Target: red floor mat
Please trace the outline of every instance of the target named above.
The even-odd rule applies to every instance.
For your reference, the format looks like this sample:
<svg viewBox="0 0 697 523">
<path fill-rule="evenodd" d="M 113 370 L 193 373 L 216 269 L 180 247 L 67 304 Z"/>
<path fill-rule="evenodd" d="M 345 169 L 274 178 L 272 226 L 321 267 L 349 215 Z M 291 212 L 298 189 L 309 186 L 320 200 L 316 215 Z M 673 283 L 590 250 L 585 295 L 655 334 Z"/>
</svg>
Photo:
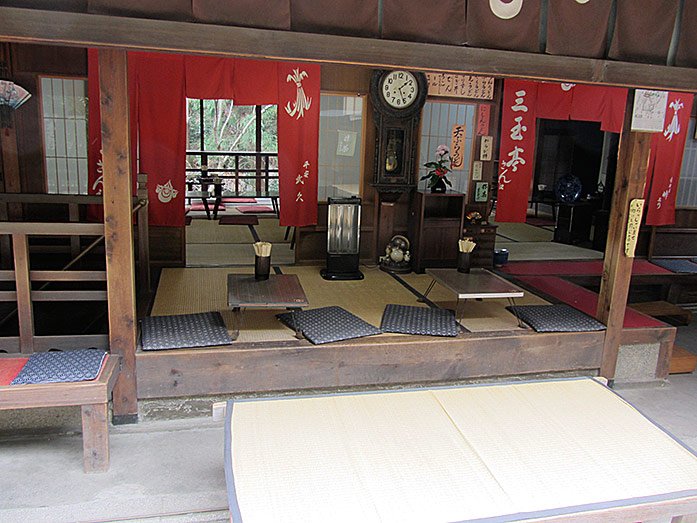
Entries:
<svg viewBox="0 0 697 523">
<path fill-rule="evenodd" d="M 28 357 L 24 357 L 20 358 L 4 358 L 0 359 L 0 386 L 9 385 L 19 373 L 29 359 Z"/>
<path fill-rule="evenodd" d="M 596 293 L 558 277 L 551 276 L 523 276 L 517 280 L 560 301 L 566 303 L 595 318 L 597 307 L 598 297 Z M 640 313 L 628 307 L 625 313 L 624 328 L 657 327 L 663 327 L 667 325 L 649 316 Z"/>
<path fill-rule="evenodd" d="M 590 261 L 542 261 L 512 262 L 501 268 L 500 270 L 509 274 L 538 276 L 539 275 L 594 275 L 601 276 L 603 268 L 603 260 L 592 260 Z M 673 274 L 672 272 L 645 260 L 634 260 L 632 275 Z"/>
</svg>

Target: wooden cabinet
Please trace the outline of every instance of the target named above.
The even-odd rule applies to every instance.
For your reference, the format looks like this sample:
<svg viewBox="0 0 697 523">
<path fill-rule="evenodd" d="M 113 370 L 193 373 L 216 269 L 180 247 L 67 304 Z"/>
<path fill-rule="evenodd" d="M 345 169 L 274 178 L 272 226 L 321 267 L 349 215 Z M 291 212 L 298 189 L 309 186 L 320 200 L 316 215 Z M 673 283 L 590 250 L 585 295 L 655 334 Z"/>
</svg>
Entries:
<svg viewBox="0 0 697 523">
<path fill-rule="evenodd" d="M 496 233 L 497 226 L 493 225 L 467 225 L 463 228 L 461 238 L 472 238 L 477 245 L 472 253 L 471 262 L 472 267 L 492 268 Z"/>
<path fill-rule="evenodd" d="M 462 228 L 465 206 L 465 195 L 457 192 L 435 193 L 419 190 L 414 193 L 410 209 L 409 224 L 409 238 L 411 242 L 412 270 L 421 273 L 425 268 L 434 267 L 457 267 L 458 242 Z"/>
</svg>

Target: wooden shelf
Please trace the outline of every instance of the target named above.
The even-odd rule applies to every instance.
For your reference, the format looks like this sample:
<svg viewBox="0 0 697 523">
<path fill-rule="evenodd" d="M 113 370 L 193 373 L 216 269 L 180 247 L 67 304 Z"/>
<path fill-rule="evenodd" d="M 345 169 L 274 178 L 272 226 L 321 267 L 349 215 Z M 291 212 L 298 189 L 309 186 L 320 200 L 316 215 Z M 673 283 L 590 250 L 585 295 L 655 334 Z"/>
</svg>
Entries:
<svg viewBox="0 0 697 523">
<path fill-rule="evenodd" d="M 457 243 L 460 237 L 464 217 L 465 203 L 465 195 L 457 192 L 435 193 L 424 191 L 416 191 L 413 196 L 409 218 L 409 237 L 411 241 L 412 267 L 415 272 L 422 272 L 429 267 L 456 267 L 458 254 Z"/>
</svg>

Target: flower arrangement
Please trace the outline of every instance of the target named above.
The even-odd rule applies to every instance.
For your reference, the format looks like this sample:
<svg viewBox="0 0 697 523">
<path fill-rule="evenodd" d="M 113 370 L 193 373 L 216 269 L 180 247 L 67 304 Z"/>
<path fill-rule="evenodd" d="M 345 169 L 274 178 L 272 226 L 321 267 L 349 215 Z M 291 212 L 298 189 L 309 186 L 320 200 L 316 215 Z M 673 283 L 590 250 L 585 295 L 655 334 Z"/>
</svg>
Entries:
<svg viewBox="0 0 697 523">
<path fill-rule="evenodd" d="M 419 179 L 424 180 L 428 179 L 428 187 L 433 190 L 437 185 L 443 185 L 443 193 L 445 190 L 444 183 L 452 187 L 452 183 L 447 179 L 447 175 L 451 170 L 450 166 L 451 160 L 448 147 L 442 144 L 437 147 L 436 154 L 438 160 L 428 162 L 424 164 L 424 167 L 430 168 L 430 171 Z"/>
</svg>

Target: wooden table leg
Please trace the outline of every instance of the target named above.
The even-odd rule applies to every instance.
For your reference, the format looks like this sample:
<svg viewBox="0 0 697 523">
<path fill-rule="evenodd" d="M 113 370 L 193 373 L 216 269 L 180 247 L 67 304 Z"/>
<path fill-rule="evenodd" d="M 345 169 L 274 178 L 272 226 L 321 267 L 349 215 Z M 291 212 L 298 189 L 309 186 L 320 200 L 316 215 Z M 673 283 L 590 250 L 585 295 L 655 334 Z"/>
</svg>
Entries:
<svg viewBox="0 0 697 523">
<path fill-rule="evenodd" d="M 516 318 L 518 323 L 519 328 L 524 328 L 525 330 L 526 326 L 522 321 L 519 316 L 515 307 L 516 307 L 515 300 L 514 298 L 508 298 L 509 305 L 513 308 L 512 311 Z"/>
<path fill-rule="evenodd" d="M 424 303 L 428 295 L 436 284 L 436 280 L 434 278 L 430 283 L 425 292 L 423 295 L 423 298 L 419 298 L 418 297 L 417 302 Z"/>
<path fill-rule="evenodd" d="M 211 214 L 209 206 L 208 199 L 206 198 L 202 198 L 202 201 L 204 205 L 204 209 L 206 213 L 207 219 L 210 220 L 211 218 Z"/>
<path fill-rule="evenodd" d="M 295 338 L 300 340 L 304 339 L 303 333 L 302 332 L 299 328 L 295 320 L 294 313 L 302 310 L 301 308 L 291 307 L 290 307 L 286 309 L 290 311 L 293 318 L 293 322 L 295 330 Z"/>
<path fill-rule="evenodd" d="M 98 472 L 106 472 L 109 468 L 109 443 L 108 420 L 108 410 L 107 403 L 98 403 L 100 404 L 85 405 L 81 406 L 82 418 L 83 460 L 83 465 L 85 473 Z"/>
<path fill-rule="evenodd" d="M 241 324 L 241 307 L 235 307 L 232 309 L 233 315 L 234 327 L 232 332 L 231 337 L 233 341 L 239 337 L 239 333 Z"/>
</svg>

